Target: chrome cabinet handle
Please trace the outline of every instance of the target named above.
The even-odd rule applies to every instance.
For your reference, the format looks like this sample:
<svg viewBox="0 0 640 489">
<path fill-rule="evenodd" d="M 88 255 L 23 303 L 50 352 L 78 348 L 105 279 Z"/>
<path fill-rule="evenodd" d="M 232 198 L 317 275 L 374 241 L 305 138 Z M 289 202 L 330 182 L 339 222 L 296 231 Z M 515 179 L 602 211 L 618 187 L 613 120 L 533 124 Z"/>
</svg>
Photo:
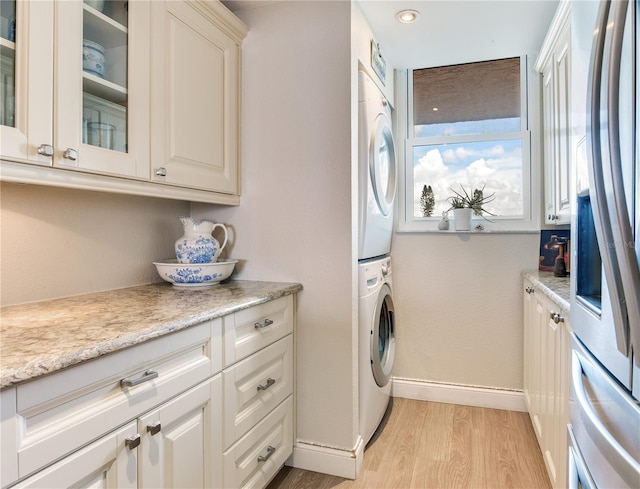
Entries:
<svg viewBox="0 0 640 489">
<path fill-rule="evenodd" d="M 64 151 L 63 156 L 64 158 L 72 161 L 76 161 L 78 157 L 78 151 L 72 148 L 68 148 Z"/>
<path fill-rule="evenodd" d="M 257 388 L 258 391 L 264 391 L 266 390 L 276 383 L 276 380 L 272 378 L 268 378 L 266 382 L 266 384 L 258 385 Z"/>
<path fill-rule="evenodd" d="M 37 153 L 40 155 L 49 157 L 53 156 L 54 152 L 53 146 L 48 144 L 42 144 L 37 148 Z"/>
<path fill-rule="evenodd" d="M 272 446 L 268 446 L 267 449 L 267 455 L 263 456 L 262 455 L 258 456 L 257 461 L 260 462 L 264 462 L 268 460 L 273 454 L 276 450 L 276 448 Z"/>
<path fill-rule="evenodd" d="M 257 329 L 261 329 L 269 326 L 273 324 L 275 322 L 274 321 L 269 319 L 265 319 L 262 323 L 258 322 L 255 323 L 254 327 Z"/>
<path fill-rule="evenodd" d="M 155 435 L 161 431 L 161 421 L 157 421 L 147 426 L 147 432 L 149 432 L 152 436 Z"/>
<path fill-rule="evenodd" d="M 141 437 L 140 434 L 136 433 L 136 434 L 129 437 L 125 439 L 125 443 L 126 447 L 132 450 L 138 446 L 139 446 L 141 441 Z"/>
<path fill-rule="evenodd" d="M 166 168 L 162 167 L 158 168 L 157 168 L 155 172 L 157 176 L 161 176 L 163 177 L 167 175 L 167 171 Z"/>
<path fill-rule="evenodd" d="M 127 378 L 121 379 L 120 383 L 122 387 L 132 387 L 151 380 L 158 377 L 158 372 L 150 370 L 147 370 L 142 376 L 134 380 Z"/>
</svg>

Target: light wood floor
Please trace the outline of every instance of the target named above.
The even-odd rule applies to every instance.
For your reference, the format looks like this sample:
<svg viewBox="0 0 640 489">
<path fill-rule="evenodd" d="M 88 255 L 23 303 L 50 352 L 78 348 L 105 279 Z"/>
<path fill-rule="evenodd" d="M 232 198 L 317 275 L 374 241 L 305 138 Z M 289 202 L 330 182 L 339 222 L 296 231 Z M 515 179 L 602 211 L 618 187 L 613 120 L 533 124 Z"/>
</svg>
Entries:
<svg viewBox="0 0 640 489">
<path fill-rule="evenodd" d="M 484 489 L 551 489 L 542 457 L 527 413 L 394 398 L 387 422 L 366 448 L 363 466 L 356 481 L 286 467 L 276 476 L 267 489 L 327 489 L 331 488 L 398 489 L 421 488 L 438 489 L 451 488 Z"/>
</svg>

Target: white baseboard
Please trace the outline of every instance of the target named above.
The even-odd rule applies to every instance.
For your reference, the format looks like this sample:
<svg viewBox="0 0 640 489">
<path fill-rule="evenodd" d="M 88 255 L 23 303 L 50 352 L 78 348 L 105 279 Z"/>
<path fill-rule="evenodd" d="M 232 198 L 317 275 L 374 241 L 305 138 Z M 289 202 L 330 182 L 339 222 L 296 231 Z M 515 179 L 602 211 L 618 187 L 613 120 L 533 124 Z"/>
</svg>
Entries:
<svg viewBox="0 0 640 489">
<path fill-rule="evenodd" d="M 394 377 L 392 381 L 391 395 L 394 397 L 507 410 L 527 412 L 523 391 L 518 390 L 502 389 L 432 382 Z M 322 446 L 307 442 L 297 441 L 294 446 L 292 456 L 287 460 L 286 464 L 293 467 L 355 480 L 363 464 L 365 443 L 359 436 L 354 449 L 348 450 Z"/>
<path fill-rule="evenodd" d="M 364 456 L 364 444 L 363 439 L 359 436 L 355 446 L 352 450 L 346 450 L 321 446 L 299 441 L 294 445 L 293 454 L 286 463 L 293 467 L 351 479 L 355 479 L 361 468 Z"/>
<path fill-rule="evenodd" d="M 503 389 L 442 383 L 393 377 L 392 382 L 392 397 L 465 405 L 506 410 L 526 412 L 527 410 L 523 392 L 519 390 Z"/>
</svg>

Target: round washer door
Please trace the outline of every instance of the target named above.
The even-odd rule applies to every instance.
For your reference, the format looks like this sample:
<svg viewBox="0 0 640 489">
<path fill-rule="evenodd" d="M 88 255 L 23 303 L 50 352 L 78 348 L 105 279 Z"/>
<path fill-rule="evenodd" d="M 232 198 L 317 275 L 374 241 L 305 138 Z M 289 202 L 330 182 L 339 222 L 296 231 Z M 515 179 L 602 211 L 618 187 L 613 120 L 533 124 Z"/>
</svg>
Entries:
<svg viewBox="0 0 640 489">
<path fill-rule="evenodd" d="M 375 131 L 372 135 L 371 148 L 370 146 L 369 170 L 371 181 L 377 205 L 381 213 L 386 217 L 392 212 L 396 191 L 396 173 L 397 175 L 395 146 L 391 128 L 385 115 L 381 114 L 376 118 L 375 127 Z"/>
<path fill-rule="evenodd" d="M 395 338 L 394 307 L 390 287 L 385 283 L 381 288 L 378 297 L 374 319 L 373 329 L 371 333 L 370 354 L 373 375 L 378 386 L 383 387 L 389 382 L 394 362 L 395 354 Z"/>
</svg>

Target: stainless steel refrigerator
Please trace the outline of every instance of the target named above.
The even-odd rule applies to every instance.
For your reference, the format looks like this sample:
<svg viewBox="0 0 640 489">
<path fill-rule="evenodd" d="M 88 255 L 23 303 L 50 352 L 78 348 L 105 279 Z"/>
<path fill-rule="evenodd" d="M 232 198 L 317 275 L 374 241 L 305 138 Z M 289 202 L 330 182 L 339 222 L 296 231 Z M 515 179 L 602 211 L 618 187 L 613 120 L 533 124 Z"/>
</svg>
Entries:
<svg viewBox="0 0 640 489">
<path fill-rule="evenodd" d="M 640 91 L 639 0 L 604 0 L 597 2 L 573 0 L 571 17 L 590 24 L 587 29 L 576 22 L 576 30 L 583 29 L 590 38 L 589 68 L 586 72 L 585 137 L 577 144 L 577 199 L 572 231 L 574 251 L 571 282 L 572 291 L 570 324 L 573 330 L 572 340 L 568 435 L 569 439 L 568 487 L 608 489 L 640 488 L 640 237 L 640 115 Z M 588 172 L 581 172 L 581 154 Z"/>
</svg>

